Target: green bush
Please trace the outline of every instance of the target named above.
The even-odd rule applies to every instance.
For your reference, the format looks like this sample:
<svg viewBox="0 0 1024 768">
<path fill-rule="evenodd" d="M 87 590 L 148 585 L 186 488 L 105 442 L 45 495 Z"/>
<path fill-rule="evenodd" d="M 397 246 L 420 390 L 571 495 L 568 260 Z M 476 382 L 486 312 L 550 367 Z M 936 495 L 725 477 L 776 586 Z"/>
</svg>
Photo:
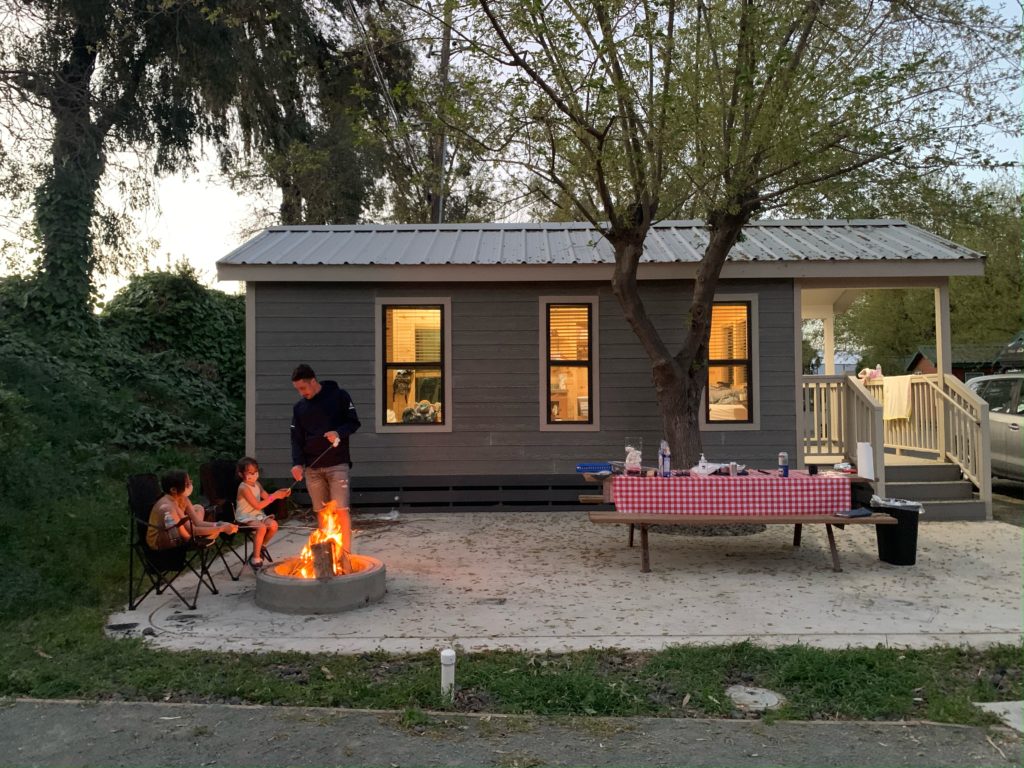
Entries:
<svg viewBox="0 0 1024 768">
<path fill-rule="evenodd" d="M 21 278 L 0 279 L 0 557 L 15 575 L 0 599 L 0 615 L 15 617 L 77 605 L 105 607 L 123 582 L 127 563 L 128 522 L 123 483 L 127 474 L 179 466 L 193 471 L 206 456 L 241 455 L 244 429 L 244 299 L 203 287 L 188 269 L 138 276 L 113 301 L 88 330 L 44 337 L 19 303 L 28 282 Z"/>
</svg>

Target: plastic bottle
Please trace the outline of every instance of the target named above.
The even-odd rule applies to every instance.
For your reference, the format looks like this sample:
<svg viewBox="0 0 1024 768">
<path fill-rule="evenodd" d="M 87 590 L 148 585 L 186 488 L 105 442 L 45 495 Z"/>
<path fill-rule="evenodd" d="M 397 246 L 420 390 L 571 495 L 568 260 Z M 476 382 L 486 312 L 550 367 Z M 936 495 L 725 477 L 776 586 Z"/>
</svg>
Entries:
<svg viewBox="0 0 1024 768">
<path fill-rule="evenodd" d="M 699 457 L 698 467 L 701 474 L 707 474 L 707 462 L 704 454 L 702 452 Z"/>
<path fill-rule="evenodd" d="M 671 452 L 667 441 L 662 440 L 660 444 L 659 453 L 659 474 L 663 477 L 669 477 L 671 474 Z"/>
</svg>

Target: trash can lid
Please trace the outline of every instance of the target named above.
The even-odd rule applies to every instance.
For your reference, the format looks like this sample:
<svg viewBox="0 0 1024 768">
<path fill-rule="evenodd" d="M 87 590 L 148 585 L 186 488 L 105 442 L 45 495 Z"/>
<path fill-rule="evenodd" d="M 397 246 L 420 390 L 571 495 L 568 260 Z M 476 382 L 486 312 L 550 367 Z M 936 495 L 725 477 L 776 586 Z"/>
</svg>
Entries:
<svg viewBox="0 0 1024 768">
<path fill-rule="evenodd" d="M 920 513 L 924 512 L 923 504 L 916 501 L 887 497 L 889 498 L 882 498 L 874 494 L 871 499 L 871 506 L 881 508 L 897 509 L 909 511 L 916 511 Z"/>
</svg>

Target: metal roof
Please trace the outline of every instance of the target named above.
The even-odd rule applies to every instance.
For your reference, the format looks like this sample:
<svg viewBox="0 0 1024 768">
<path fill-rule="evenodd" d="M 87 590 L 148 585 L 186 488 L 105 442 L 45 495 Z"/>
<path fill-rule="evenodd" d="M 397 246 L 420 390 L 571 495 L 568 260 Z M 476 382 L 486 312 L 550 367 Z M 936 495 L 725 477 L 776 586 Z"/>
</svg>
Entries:
<svg viewBox="0 0 1024 768">
<path fill-rule="evenodd" d="M 477 224 L 405 225 L 285 226 L 269 228 L 219 260 L 219 265 L 522 265 L 612 264 L 614 260 L 611 246 L 587 223 L 489 223 Z M 732 262 L 831 262 L 933 260 L 974 260 L 984 258 L 981 254 L 899 220 L 768 220 L 749 223 L 728 258 Z M 645 243 L 644 263 L 699 263 L 708 240 L 708 231 L 702 221 L 663 221 L 652 226 Z"/>
</svg>

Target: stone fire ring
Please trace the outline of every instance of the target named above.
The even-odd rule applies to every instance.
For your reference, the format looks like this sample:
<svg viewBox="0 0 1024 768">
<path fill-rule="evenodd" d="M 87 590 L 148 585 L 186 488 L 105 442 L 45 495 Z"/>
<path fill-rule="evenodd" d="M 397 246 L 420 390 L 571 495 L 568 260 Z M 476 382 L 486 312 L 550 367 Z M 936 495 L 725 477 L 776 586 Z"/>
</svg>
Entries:
<svg viewBox="0 0 1024 768">
<path fill-rule="evenodd" d="M 293 614 L 328 614 L 341 612 L 361 607 L 382 598 L 386 591 L 385 581 L 386 569 L 382 562 L 372 557 L 352 553 L 349 557 L 355 571 L 348 575 L 339 575 L 327 580 L 305 579 L 282 575 L 278 571 L 288 572 L 295 557 L 262 569 L 257 573 L 255 601 L 259 607 L 272 611 Z"/>
</svg>

